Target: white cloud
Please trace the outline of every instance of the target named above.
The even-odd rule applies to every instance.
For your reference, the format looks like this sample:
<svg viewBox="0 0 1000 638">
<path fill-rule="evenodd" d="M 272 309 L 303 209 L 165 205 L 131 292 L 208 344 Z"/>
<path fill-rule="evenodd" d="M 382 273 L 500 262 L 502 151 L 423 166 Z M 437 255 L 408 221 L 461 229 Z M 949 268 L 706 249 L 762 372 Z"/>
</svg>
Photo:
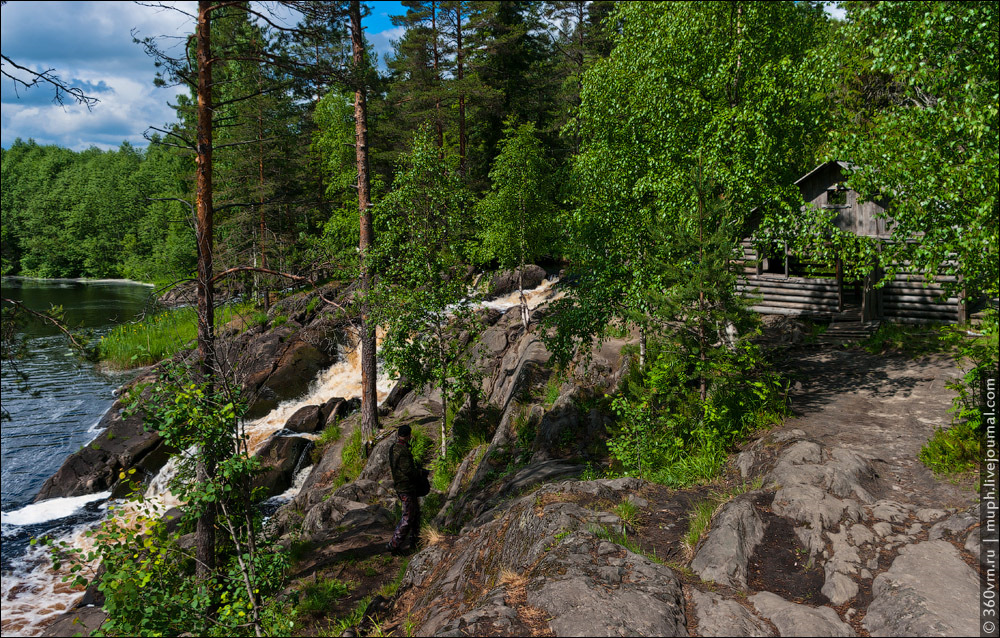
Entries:
<svg viewBox="0 0 1000 638">
<path fill-rule="evenodd" d="M 374 33 L 368 33 L 367 38 L 371 43 L 375 51 L 379 57 L 379 62 L 383 69 L 386 58 L 394 51 L 394 43 L 402 38 L 406 30 L 405 26 L 399 26 Z"/>
<path fill-rule="evenodd" d="M 41 86 L 15 92 L 10 81 L 2 81 L 2 94 L 0 143 L 6 147 L 18 137 L 80 149 L 93 145 L 103 148 L 117 147 L 123 139 L 139 145 L 146 145 L 141 133 L 150 125 L 158 126 L 175 119 L 169 104 L 182 89 L 161 89 L 153 86 L 154 63 L 132 39 L 133 28 L 137 37 L 164 36 L 164 46 L 183 44 L 194 23 L 183 13 L 197 10 L 194 2 L 173 3 L 182 11 L 150 7 L 128 2 L 9 2 L 3 6 L 0 32 L 4 54 L 21 64 L 38 70 L 51 69 L 69 84 L 83 87 L 101 101 L 90 110 L 67 99 L 65 108 L 51 103 L 53 94 L 49 87 Z"/>
<path fill-rule="evenodd" d="M 838 20 L 846 20 L 846 12 L 839 2 L 828 2 L 824 4 L 824 8 L 827 14 Z"/>
</svg>

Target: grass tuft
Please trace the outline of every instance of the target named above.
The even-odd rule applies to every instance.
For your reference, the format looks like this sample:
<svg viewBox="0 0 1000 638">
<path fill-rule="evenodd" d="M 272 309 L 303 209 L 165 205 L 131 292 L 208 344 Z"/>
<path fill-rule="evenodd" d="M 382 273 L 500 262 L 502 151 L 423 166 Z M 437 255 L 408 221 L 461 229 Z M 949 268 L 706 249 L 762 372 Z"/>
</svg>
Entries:
<svg viewBox="0 0 1000 638">
<path fill-rule="evenodd" d="M 322 613 L 328 610 L 338 600 L 348 595 L 350 588 L 348 584 L 336 579 L 325 579 L 307 583 L 302 590 L 302 597 L 297 607 L 299 611 L 306 613 Z"/>
<path fill-rule="evenodd" d="M 150 365 L 170 357 L 193 342 L 197 337 L 197 310 L 191 306 L 166 310 L 138 321 L 117 326 L 101 339 L 98 348 L 99 358 L 112 367 L 119 369 L 128 369 Z M 216 309 L 215 322 L 217 329 L 237 320 L 245 330 L 259 322 L 260 313 L 255 313 L 250 304 L 233 304 Z"/>
<path fill-rule="evenodd" d="M 624 523 L 630 526 L 634 526 L 637 518 L 638 510 L 637 506 L 632 502 L 626 499 L 614 507 L 614 511 Z"/>
<path fill-rule="evenodd" d="M 420 532 L 420 539 L 425 547 L 440 544 L 446 536 L 435 527 L 431 525 L 424 525 Z"/>
<path fill-rule="evenodd" d="M 683 537 L 683 543 L 689 554 L 693 553 L 701 539 L 707 532 L 710 526 L 712 517 L 720 506 L 720 504 L 715 498 L 711 498 L 698 502 L 689 514 L 689 527 L 687 532 Z"/>
</svg>

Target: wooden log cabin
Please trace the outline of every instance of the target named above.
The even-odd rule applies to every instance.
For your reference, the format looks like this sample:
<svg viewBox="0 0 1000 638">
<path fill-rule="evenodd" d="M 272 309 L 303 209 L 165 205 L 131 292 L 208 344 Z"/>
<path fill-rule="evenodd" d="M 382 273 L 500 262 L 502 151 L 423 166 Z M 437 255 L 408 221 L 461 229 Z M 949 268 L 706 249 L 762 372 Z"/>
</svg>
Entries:
<svg viewBox="0 0 1000 638">
<path fill-rule="evenodd" d="M 968 319 L 964 295 L 949 294 L 944 287 L 957 279 L 944 272 L 946 264 L 929 284 L 922 273 L 908 271 L 905 265 L 882 287 L 874 286 L 884 275 L 877 267 L 861 280 L 845 280 L 843 264 L 838 260 L 832 264 L 810 261 L 808 257 L 791 253 L 786 246 L 774 246 L 765 254 L 758 254 L 748 236 L 742 241 L 743 253 L 738 289 L 744 294 L 755 299 L 754 310 L 764 314 L 798 315 L 818 319 L 870 322 L 882 320 L 911 323 L 944 322 L 964 322 Z M 806 206 L 837 210 L 835 223 L 840 229 L 887 242 L 892 241 L 891 220 L 884 215 L 885 203 L 862 200 L 857 192 L 846 186 L 852 166 L 846 162 L 831 161 L 822 164 L 795 182 L 800 189 Z"/>
</svg>

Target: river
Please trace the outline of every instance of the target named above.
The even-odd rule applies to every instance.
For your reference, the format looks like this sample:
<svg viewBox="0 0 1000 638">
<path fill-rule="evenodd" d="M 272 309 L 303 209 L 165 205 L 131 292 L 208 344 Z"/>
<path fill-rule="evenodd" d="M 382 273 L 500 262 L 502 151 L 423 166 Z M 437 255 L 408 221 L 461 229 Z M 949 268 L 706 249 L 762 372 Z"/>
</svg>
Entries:
<svg viewBox="0 0 1000 638">
<path fill-rule="evenodd" d="M 107 374 L 76 356 L 55 326 L 33 319 L 24 326 L 28 357 L 15 364 L 27 377 L 26 388 L 17 382 L 11 362 L 3 362 L 0 382 L 3 409 L 11 416 L 0 427 L 0 527 L 2 531 L 1 559 L 4 624 L 9 621 L 8 606 L 13 592 L 31 582 L 25 577 L 37 561 L 29 555 L 29 538 L 46 534 L 63 535 L 78 526 L 102 517 L 103 494 L 75 499 L 55 499 L 36 505 L 31 503 L 42 483 L 59 468 L 65 459 L 96 436 L 96 425 L 114 400 L 113 393 L 131 375 L 124 373 Z M 93 332 L 96 338 L 119 323 L 131 320 L 148 306 L 152 287 L 125 281 L 40 280 L 5 278 L 0 283 L 3 297 L 14 299 L 37 311 L 47 311 L 54 304 L 62 307 L 67 325 Z"/>
</svg>

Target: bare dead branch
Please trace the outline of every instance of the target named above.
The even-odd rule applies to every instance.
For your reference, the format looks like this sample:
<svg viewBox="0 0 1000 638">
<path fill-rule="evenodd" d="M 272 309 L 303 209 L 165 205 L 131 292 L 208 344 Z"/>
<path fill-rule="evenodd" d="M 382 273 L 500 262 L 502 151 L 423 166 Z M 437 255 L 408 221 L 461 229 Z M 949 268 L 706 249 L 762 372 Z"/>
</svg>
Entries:
<svg viewBox="0 0 1000 638">
<path fill-rule="evenodd" d="M 46 322 L 50 323 L 62 332 L 69 339 L 73 346 L 82 351 L 85 351 L 85 346 L 79 342 L 71 332 L 58 320 L 50 315 L 33 310 L 29 308 L 19 301 L 3 297 L 5 298 L 0 298 L 3 302 L 12 304 L 19 309 Z"/>
<path fill-rule="evenodd" d="M 55 89 L 53 101 L 64 106 L 64 95 L 70 96 L 79 104 L 83 104 L 90 110 L 101 100 L 87 95 L 78 87 L 72 87 L 64 82 L 54 73 L 54 69 L 48 69 L 38 72 L 18 64 L 6 55 L 0 54 L 1 61 L 0 66 L 0 74 L 14 82 L 15 92 L 18 85 L 24 88 L 30 88 L 46 82 Z M 4 63 L 30 76 L 30 81 L 14 75 L 2 68 Z"/>
</svg>

